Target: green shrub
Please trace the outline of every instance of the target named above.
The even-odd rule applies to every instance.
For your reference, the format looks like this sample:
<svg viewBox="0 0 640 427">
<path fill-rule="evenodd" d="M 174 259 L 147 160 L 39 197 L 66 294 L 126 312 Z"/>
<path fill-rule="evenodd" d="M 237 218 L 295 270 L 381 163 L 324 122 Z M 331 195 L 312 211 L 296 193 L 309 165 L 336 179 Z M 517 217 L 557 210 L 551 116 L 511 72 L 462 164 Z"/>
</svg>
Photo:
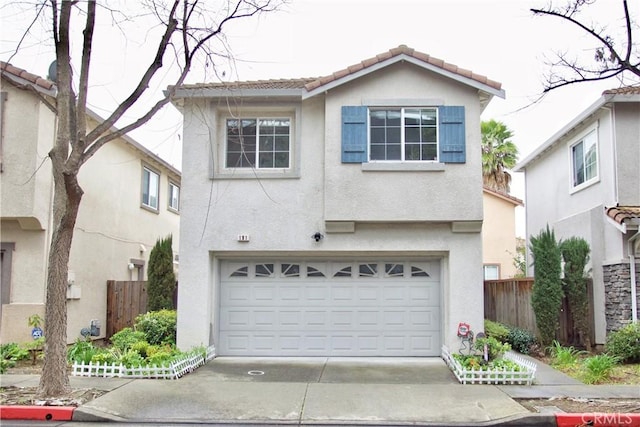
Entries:
<svg viewBox="0 0 640 427">
<path fill-rule="evenodd" d="M 547 224 L 546 230 L 541 230 L 538 236 L 532 236 L 530 240 L 534 269 L 534 283 L 532 293 L 531 302 L 535 315 L 537 328 L 540 334 L 540 341 L 543 346 L 548 345 L 554 340 L 556 332 L 559 326 L 559 316 L 563 295 L 561 279 L 561 252 L 554 233 Z"/>
<path fill-rule="evenodd" d="M 498 322 L 492 321 L 488 319 L 484 319 L 484 326 L 485 334 L 489 337 L 493 337 L 500 341 L 504 342 L 507 341 L 507 337 L 509 333 L 509 329 L 504 325 Z"/>
<path fill-rule="evenodd" d="M 67 357 L 70 362 L 84 363 L 87 364 L 91 361 L 93 357 L 98 351 L 94 346 L 92 342 L 83 338 L 78 338 L 74 344 L 69 348 L 68 352 Z"/>
<path fill-rule="evenodd" d="M 147 358 L 148 356 L 148 351 L 153 346 L 146 341 L 138 341 L 133 344 L 130 348 L 135 351 L 139 353 L 143 358 Z"/>
<path fill-rule="evenodd" d="M 120 361 L 124 366 L 129 367 L 145 366 L 147 364 L 145 360 L 137 351 L 132 350 L 128 350 L 122 354 L 120 358 Z"/>
<path fill-rule="evenodd" d="M 93 356 L 91 360 L 93 363 L 108 364 L 117 364 L 119 361 L 119 355 L 117 350 L 109 349 L 103 349 L 105 350 L 100 350 L 95 354 Z"/>
<path fill-rule="evenodd" d="M 156 345 L 163 345 L 167 344 L 175 346 L 176 342 L 176 331 L 177 315 L 175 310 L 159 310 L 161 311 L 151 312 L 139 315 L 136 319 L 135 326 L 136 330 L 144 333 L 147 342 Z"/>
<path fill-rule="evenodd" d="M 557 340 L 553 340 L 553 345 L 547 348 L 548 351 L 552 357 L 551 366 L 559 368 L 572 368 L 577 366 L 580 356 L 586 352 L 574 349 L 574 347 L 563 347 Z"/>
<path fill-rule="evenodd" d="M 113 346 L 122 352 L 129 350 L 134 344 L 140 341 L 146 341 L 145 333 L 141 331 L 136 331 L 129 327 L 127 327 L 118 332 L 111 337 L 110 340 Z"/>
<path fill-rule="evenodd" d="M 585 270 L 589 257 L 590 250 L 589 245 L 584 239 L 576 237 L 572 237 L 560 243 L 561 256 L 564 261 L 564 277 L 562 281 L 564 292 L 567 298 L 575 328 L 581 338 L 581 342 L 585 343 L 587 350 L 591 349 L 590 337 L 589 308 L 588 290 L 587 287 L 588 279 Z"/>
<path fill-rule="evenodd" d="M 606 353 L 619 359 L 621 363 L 631 363 L 640 361 L 640 322 L 636 322 L 628 325 L 621 329 L 610 334 L 607 338 L 605 349 Z"/>
<path fill-rule="evenodd" d="M 511 349 L 510 345 L 507 343 L 503 343 L 499 341 L 493 337 L 488 337 L 484 338 L 477 338 L 474 343 L 474 349 L 481 352 L 484 352 L 484 346 L 487 345 L 488 354 L 489 360 L 497 359 L 498 358 Z"/>
<path fill-rule="evenodd" d="M 512 327 L 509 331 L 506 341 L 511 344 L 512 348 L 517 351 L 523 354 L 529 354 L 532 346 L 536 341 L 534 334 L 532 332 L 516 327 Z"/>
<path fill-rule="evenodd" d="M 29 351 L 16 343 L 8 343 L 0 345 L 0 357 L 3 359 L 16 361 L 28 359 L 29 355 Z"/>
<path fill-rule="evenodd" d="M 170 234 L 167 238 L 159 239 L 156 243 L 150 254 L 148 270 L 148 310 L 155 311 L 166 309 L 173 309 L 173 297 L 176 285 L 176 281 L 173 266 L 172 236 Z"/>
<path fill-rule="evenodd" d="M 618 358 L 605 354 L 594 356 L 583 360 L 583 367 L 584 371 L 582 375 L 582 380 L 587 384 L 596 384 L 608 380 L 612 371 L 615 366 L 619 362 Z"/>
</svg>

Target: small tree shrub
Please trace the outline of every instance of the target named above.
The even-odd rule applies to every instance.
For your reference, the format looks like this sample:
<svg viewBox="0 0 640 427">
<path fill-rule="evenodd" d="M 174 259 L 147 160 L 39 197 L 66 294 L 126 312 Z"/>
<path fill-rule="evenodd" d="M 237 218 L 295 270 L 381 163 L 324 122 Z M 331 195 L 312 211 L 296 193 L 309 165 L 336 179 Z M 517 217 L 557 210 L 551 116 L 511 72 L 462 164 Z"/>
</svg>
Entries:
<svg viewBox="0 0 640 427">
<path fill-rule="evenodd" d="M 150 254 L 148 274 L 148 284 L 147 288 L 148 294 L 148 311 L 156 311 L 166 309 L 173 309 L 173 296 L 176 284 L 175 275 L 173 269 L 172 235 L 167 236 L 169 237 L 157 241 Z"/>
<path fill-rule="evenodd" d="M 488 356 L 489 360 L 493 360 L 498 358 L 511 349 L 510 345 L 507 343 L 503 343 L 499 341 L 494 337 L 485 337 L 483 338 L 477 338 L 474 342 L 474 349 L 481 353 L 485 352 L 484 351 L 484 347 L 486 344 L 487 348 Z"/>
<path fill-rule="evenodd" d="M 96 349 L 91 341 L 84 338 L 78 338 L 74 344 L 70 347 L 68 351 L 67 356 L 68 361 L 72 362 L 83 363 L 87 364 L 92 361 L 92 358 L 98 353 L 98 349 Z"/>
<path fill-rule="evenodd" d="M 140 341 L 146 341 L 145 333 L 141 331 L 137 331 L 129 327 L 127 327 L 114 334 L 110 339 L 113 346 L 122 352 L 124 352 L 132 348 L 134 344 Z"/>
<path fill-rule="evenodd" d="M 176 331 L 177 315 L 175 310 L 162 310 L 154 312 L 150 312 L 137 316 L 135 322 L 135 330 L 144 333 L 147 343 L 157 345 L 170 345 L 175 346 L 176 342 Z"/>
<path fill-rule="evenodd" d="M 606 353 L 619 359 L 623 363 L 627 363 L 640 362 L 640 322 L 632 323 L 617 331 L 611 333 L 607 338 L 605 349 Z"/>
<path fill-rule="evenodd" d="M 589 311 L 588 289 L 587 288 L 588 279 L 585 272 L 585 268 L 589 259 L 589 255 L 590 249 L 588 244 L 584 239 L 576 237 L 572 237 L 560 243 L 560 249 L 564 263 L 564 278 L 562 282 L 564 292 L 567 298 L 575 328 L 588 351 L 591 351 L 590 334 L 590 327 L 588 315 Z"/>
<path fill-rule="evenodd" d="M 512 327 L 509 331 L 506 340 L 511 345 L 513 349 L 523 354 L 529 354 L 532 346 L 536 343 L 535 335 L 531 332 L 517 327 Z"/>
<path fill-rule="evenodd" d="M 485 319 L 484 324 L 484 330 L 487 337 L 493 337 L 500 341 L 504 342 L 507 341 L 507 337 L 509 333 L 509 329 L 504 325 L 498 322 L 492 321 L 488 319 Z"/>
<path fill-rule="evenodd" d="M 547 224 L 546 230 L 542 230 L 537 236 L 531 236 L 531 249 L 534 262 L 534 282 L 531 301 L 536 319 L 536 324 L 540 334 L 540 341 L 543 346 L 548 345 L 554 340 L 556 332 L 559 326 L 559 315 L 561 307 L 563 294 L 561 280 L 561 252 L 554 233 Z"/>
</svg>

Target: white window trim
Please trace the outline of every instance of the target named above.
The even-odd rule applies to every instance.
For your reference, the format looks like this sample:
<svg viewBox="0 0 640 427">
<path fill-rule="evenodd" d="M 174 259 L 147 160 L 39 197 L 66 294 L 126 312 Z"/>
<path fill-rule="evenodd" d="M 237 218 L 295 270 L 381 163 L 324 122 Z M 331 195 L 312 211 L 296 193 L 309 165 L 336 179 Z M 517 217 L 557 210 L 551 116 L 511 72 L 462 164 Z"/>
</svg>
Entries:
<svg viewBox="0 0 640 427">
<path fill-rule="evenodd" d="M 413 164 L 420 165 L 441 164 L 439 158 L 440 150 L 439 111 L 438 106 L 431 105 L 415 106 L 404 106 L 398 105 L 390 106 L 370 106 L 367 111 L 367 149 L 368 163 L 385 165 L 400 164 L 406 166 L 399 168 L 392 167 L 388 169 L 384 166 L 380 166 L 371 168 L 363 168 L 363 170 L 398 170 L 402 171 L 413 170 L 433 170 L 438 171 L 445 170 L 442 168 L 419 167 L 415 168 L 408 166 Z M 405 160 L 405 126 L 404 122 L 405 116 L 405 110 L 412 109 L 431 109 L 435 111 L 436 117 L 436 159 L 432 160 Z M 371 133 L 370 112 L 373 110 L 390 110 L 393 109 L 401 109 L 401 159 L 395 160 L 383 160 L 371 159 Z"/>
<path fill-rule="evenodd" d="M 228 108 L 215 110 L 216 122 L 215 139 L 221 143 L 212 142 L 215 148 L 214 153 L 217 153 L 212 162 L 212 179 L 296 179 L 300 177 L 301 107 L 297 104 L 284 104 L 282 105 L 266 107 L 262 106 L 243 106 L 243 110 L 231 114 Z M 289 168 L 226 168 L 226 120 L 234 118 L 290 118 L 290 161 Z"/>
<path fill-rule="evenodd" d="M 141 207 L 156 213 L 159 212 L 160 204 L 160 189 L 161 175 L 159 171 L 153 168 L 146 164 L 142 164 L 141 178 L 140 197 Z M 154 206 L 146 204 L 143 199 L 144 189 L 143 187 L 144 183 L 144 178 L 145 170 L 156 175 L 158 181 L 156 190 L 157 190 L 156 198 L 157 200 L 157 206 Z"/>
<path fill-rule="evenodd" d="M 173 181 L 170 180 L 168 184 L 167 205 L 168 210 L 175 213 L 179 213 L 180 212 L 180 208 L 181 200 L 180 201 L 181 194 L 181 190 L 180 185 L 179 185 Z M 177 207 L 172 206 L 173 197 L 172 187 L 176 187 L 178 190 Z"/>
<path fill-rule="evenodd" d="M 570 173 L 569 176 L 570 194 L 574 194 L 599 182 L 600 180 L 600 163 L 599 140 L 599 125 L 597 121 L 593 126 L 590 126 L 583 131 L 579 133 L 577 137 L 573 138 L 568 146 L 569 168 Z M 573 182 L 574 176 L 573 147 L 584 141 L 585 137 L 593 132 L 595 136 L 596 160 L 596 176 L 578 185 L 574 186 Z"/>
</svg>

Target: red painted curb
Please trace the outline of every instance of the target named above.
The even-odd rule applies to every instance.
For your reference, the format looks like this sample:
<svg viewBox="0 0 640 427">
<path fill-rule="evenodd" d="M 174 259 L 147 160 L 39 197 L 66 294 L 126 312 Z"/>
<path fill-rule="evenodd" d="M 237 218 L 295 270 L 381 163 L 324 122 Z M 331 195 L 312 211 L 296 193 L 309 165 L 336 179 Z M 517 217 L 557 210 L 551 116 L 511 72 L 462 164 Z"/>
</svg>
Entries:
<svg viewBox="0 0 640 427">
<path fill-rule="evenodd" d="M 559 427 L 584 427 L 588 426 L 601 427 L 640 427 L 640 413 L 562 413 L 556 415 L 556 425 Z"/>
<path fill-rule="evenodd" d="M 40 406 L 4 405 L 0 407 L 0 419 L 5 420 L 43 420 L 50 421 L 71 421 L 73 413 L 76 407 L 52 406 Z"/>
</svg>

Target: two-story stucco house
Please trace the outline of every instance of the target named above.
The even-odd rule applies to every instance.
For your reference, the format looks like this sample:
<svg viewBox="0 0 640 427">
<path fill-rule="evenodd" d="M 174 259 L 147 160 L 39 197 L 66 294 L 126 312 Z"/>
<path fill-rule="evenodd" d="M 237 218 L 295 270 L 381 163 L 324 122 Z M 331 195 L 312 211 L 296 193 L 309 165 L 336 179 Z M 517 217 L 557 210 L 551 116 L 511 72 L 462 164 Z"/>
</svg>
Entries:
<svg viewBox="0 0 640 427">
<path fill-rule="evenodd" d="M 483 192 L 484 219 L 482 232 L 483 254 L 483 271 L 485 280 L 492 280 L 513 278 L 518 271 L 513 263 L 517 253 L 516 224 L 515 208 L 523 205 L 522 200 L 503 192 L 484 187 Z"/>
<path fill-rule="evenodd" d="M 526 225 L 528 238 L 539 233 L 547 224 L 555 231 L 557 239 L 565 239 L 574 236 L 584 238 L 591 248 L 589 271 L 593 281 L 593 294 L 596 343 L 604 343 L 607 333 L 637 318 L 638 294 L 638 259 L 640 255 L 640 240 L 638 229 L 640 222 L 640 88 L 629 87 L 604 92 L 598 100 L 539 147 L 515 167 L 516 171 L 525 172 Z"/>
<path fill-rule="evenodd" d="M 102 327 L 97 339 L 105 335 L 107 280 L 145 280 L 149 255 L 157 239 L 172 234 L 175 253 L 178 249 L 181 173 L 128 136 L 107 143 L 84 165 L 79 174 L 79 181 L 85 191 L 78 215 L 70 256 L 67 299 L 68 321 L 67 337 L 70 343 L 79 337 L 82 328 L 89 328 L 93 319 Z M 53 82 L 2 62 L 0 172 L 1 202 L 1 309 L 0 342 L 24 342 L 32 339 L 26 318 L 33 314 L 44 316 L 48 255 L 52 228 L 53 179 L 48 155 L 55 141 L 56 115 L 49 106 L 55 105 L 56 88 Z M 91 112 L 89 126 L 94 126 L 99 117 Z"/>
<path fill-rule="evenodd" d="M 176 89 L 174 103 L 184 114 L 183 179 L 183 209 L 181 217 L 181 271 L 178 304 L 178 346 L 215 345 L 217 355 L 277 356 L 438 356 L 443 344 L 458 349 L 457 326 L 464 321 L 477 332 L 483 329 L 482 252 L 481 230 L 483 217 L 480 142 L 480 114 L 494 96 L 505 97 L 499 83 L 402 45 L 322 78 L 185 85 Z"/>
</svg>

